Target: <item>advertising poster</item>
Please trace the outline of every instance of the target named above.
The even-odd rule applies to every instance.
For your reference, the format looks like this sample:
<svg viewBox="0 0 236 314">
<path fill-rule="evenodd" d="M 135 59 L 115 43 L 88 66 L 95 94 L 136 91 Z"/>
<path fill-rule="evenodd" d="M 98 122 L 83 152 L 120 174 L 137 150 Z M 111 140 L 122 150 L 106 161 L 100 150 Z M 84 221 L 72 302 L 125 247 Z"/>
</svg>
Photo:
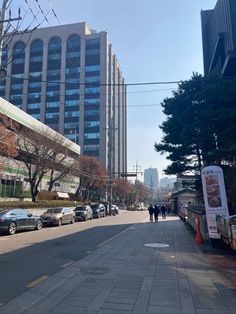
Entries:
<svg viewBox="0 0 236 314">
<path fill-rule="evenodd" d="M 222 215 L 227 218 L 229 215 L 226 194 L 224 179 L 223 171 L 220 167 L 216 166 L 208 166 L 203 168 L 201 172 L 202 185 L 203 189 L 204 198 L 206 214 L 208 229 L 210 239 L 211 237 L 216 239 L 221 237 L 217 231 L 216 215 Z"/>
</svg>

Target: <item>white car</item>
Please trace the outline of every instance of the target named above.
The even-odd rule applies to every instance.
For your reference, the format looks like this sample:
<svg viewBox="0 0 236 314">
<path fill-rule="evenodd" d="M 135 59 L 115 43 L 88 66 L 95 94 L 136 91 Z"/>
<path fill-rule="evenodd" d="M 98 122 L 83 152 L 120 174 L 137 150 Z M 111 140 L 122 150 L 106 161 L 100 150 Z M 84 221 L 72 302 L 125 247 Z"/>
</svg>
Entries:
<svg viewBox="0 0 236 314">
<path fill-rule="evenodd" d="M 114 215 L 119 214 L 119 210 L 118 206 L 113 204 L 111 207 L 111 214 Z"/>
</svg>

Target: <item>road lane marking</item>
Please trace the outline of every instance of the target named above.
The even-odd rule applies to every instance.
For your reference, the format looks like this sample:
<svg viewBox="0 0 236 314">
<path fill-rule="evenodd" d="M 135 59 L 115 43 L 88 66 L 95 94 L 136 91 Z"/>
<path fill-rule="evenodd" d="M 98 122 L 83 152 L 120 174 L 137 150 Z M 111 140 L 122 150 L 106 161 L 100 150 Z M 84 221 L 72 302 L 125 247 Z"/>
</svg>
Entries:
<svg viewBox="0 0 236 314">
<path fill-rule="evenodd" d="M 118 237 L 129 230 L 135 230 L 131 228 L 134 228 L 138 223 L 135 224 L 125 229 L 119 233 L 112 237 L 101 243 L 97 246 L 98 248 L 104 245 Z"/>
<path fill-rule="evenodd" d="M 27 288 L 31 288 L 34 287 L 39 284 L 45 280 L 49 278 L 49 276 L 45 275 L 44 275 L 40 277 L 26 286 Z"/>
<path fill-rule="evenodd" d="M 60 266 L 64 268 L 69 266 L 73 264 L 74 262 L 75 261 L 70 261 Z"/>
</svg>

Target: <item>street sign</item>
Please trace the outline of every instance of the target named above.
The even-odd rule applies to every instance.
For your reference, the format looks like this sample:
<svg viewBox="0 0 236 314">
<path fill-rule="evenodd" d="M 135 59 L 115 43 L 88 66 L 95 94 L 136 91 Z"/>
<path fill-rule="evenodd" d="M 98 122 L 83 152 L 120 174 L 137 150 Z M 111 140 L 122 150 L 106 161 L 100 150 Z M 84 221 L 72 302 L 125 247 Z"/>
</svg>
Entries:
<svg viewBox="0 0 236 314">
<path fill-rule="evenodd" d="M 121 173 L 121 177 L 136 177 L 137 175 L 137 173 Z"/>
</svg>

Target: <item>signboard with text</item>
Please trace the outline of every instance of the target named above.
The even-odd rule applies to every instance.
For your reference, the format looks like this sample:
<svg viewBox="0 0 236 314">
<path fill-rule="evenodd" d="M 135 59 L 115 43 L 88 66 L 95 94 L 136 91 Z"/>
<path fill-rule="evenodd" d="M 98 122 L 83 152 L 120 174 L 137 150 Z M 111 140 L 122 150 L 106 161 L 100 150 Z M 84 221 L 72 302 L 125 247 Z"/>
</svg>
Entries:
<svg viewBox="0 0 236 314">
<path fill-rule="evenodd" d="M 206 214 L 208 229 L 210 239 L 211 237 L 216 239 L 221 237 L 220 236 L 217 230 L 216 215 L 222 215 L 227 218 L 229 215 L 226 194 L 224 179 L 223 171 L 220 167 L 216 166 L 207 166 L 202 169 L 201 173 L 202 183 L 204 198 Z"/>
</svg>

